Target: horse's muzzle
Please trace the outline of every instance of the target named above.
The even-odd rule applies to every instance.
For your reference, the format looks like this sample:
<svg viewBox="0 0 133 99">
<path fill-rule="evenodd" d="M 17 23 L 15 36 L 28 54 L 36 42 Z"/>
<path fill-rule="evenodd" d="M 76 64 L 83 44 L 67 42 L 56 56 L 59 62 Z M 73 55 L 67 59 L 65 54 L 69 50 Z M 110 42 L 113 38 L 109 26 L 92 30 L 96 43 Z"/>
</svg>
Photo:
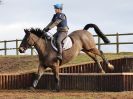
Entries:
<svg viewBox="0 0 133 99">
<path fill-rule="evenodd" d="M 19 50 L 20 53 L 25 53 L 25 49 L 22 47 L 20 47 Z"/>
</svg>

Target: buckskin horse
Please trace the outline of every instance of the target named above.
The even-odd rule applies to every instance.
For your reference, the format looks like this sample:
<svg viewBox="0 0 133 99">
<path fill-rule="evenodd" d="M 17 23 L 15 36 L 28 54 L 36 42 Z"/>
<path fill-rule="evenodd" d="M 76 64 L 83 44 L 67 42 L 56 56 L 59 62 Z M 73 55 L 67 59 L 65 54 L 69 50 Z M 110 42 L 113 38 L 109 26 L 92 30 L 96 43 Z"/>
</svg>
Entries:
<svg viewBox="0 0 133 99">
<path fill-rule="evenodd" d="M 51 68 L 54 75 L 55 81 L 55 91 L 60 91 L 60 85 L 59 70 L 59 66 L 63 65 L 64 64 L 69 62 L 70 61 L 80 53 L 80 51 L 82 51 L 92 58 L 97 64 L 101 73 L 105 73 L 105 72 L 102 67 L 98 59 L 97 60 L 97 56 L 100 56 L 107 65 L 109 69 L 113 70 L 114 68 L 114 66 L 110 64 L 108 60 L 105 57 L 102 51 L 98 50 L 96 47 L 96 45 L 93 36 L 90 32 L 86 31 L 90 28 L 94 28 L 95 32 L 97 33 L 99 37 L 101 37 L 105 44 L 110 42 L 107 38 L 95 24 L 87 24 L 84 28 L 83 30 L 77 30 L 68 35 L 72 39 L 73 43 L 72 47 L 70 49 L 66 50 L 63 51 L 63 59 L 61 63 L 57 58 L 56 59 L 57 53 L 53 48 L 51 44 L 51 41 L 46 38 L 47 37 L 42 37 L 43 33 L 44 32 L 40 29 L 32 29 L 34 28 L 28 29 L 24 29 L 25 35 L 20 45 L 19 50 L 20 53 L 24 53 L 27 49 L 33 46 L 34 46 L 38 53 L 39 60 L 38 75 L 34 81 L 33 83 L 33 87 L 34 89 L 37 85 L 39 80 L 44 73 L 44 72 L 48 66 L 49 67 Z"/>
</svg>

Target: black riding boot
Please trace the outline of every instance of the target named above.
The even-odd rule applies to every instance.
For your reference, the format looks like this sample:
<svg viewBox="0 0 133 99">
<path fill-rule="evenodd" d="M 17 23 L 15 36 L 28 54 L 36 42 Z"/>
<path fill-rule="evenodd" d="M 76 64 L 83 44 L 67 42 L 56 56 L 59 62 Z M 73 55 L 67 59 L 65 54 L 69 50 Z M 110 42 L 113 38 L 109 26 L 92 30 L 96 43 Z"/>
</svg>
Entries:
<svg viewBox="0 0 133 99">
<path fill-rule="evenodd" d="M 58 51 L 57 55 L 57 59 L 61 60 L 62 62 L 62 45 L 61 44 L 57 44 Z"/>
</svg>

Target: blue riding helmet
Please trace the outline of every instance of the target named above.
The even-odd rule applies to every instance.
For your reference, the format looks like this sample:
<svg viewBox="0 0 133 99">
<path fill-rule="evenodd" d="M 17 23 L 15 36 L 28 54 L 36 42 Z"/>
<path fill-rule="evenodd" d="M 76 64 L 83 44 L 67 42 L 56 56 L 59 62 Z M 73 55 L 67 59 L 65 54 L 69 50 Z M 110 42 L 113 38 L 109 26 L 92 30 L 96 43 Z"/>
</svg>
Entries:
<svg viewBox="0 0 133 99">
<path fill-rule="evenodd" d="M 61 9 L 62 11 L 63 7 L 63 4 L 58 4 L 60 3 L 54 5 L 55 10 L 56 9 Z"/>
</svg>

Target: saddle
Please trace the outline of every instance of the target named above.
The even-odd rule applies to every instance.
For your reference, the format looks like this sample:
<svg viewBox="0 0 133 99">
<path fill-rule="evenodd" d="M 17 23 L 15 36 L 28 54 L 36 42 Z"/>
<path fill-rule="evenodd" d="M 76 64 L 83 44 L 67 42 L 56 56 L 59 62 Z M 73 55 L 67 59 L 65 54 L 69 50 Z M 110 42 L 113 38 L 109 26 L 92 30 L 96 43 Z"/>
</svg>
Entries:
<svg viewBox="0 0 133 99">
<path fill-rule="evenodd" d="M 63 50 L 67 50 L 71 48 L 72 46 L 72 40 L 68 35 L 62 42 L 62 46 Z M 57 51 L 58 51 L 57 47 L 56 46 L 56 41 L 52 36 L 51 40 L 51 44 L 54 50 Z"/>
</svg>

